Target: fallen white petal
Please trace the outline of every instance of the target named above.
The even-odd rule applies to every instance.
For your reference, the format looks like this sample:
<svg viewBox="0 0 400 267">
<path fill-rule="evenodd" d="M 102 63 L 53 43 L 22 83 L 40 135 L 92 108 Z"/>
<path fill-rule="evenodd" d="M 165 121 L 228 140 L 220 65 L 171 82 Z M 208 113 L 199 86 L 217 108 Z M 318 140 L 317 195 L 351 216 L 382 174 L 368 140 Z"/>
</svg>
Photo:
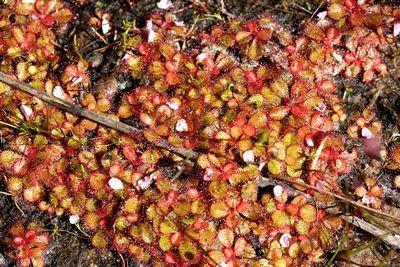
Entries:
<svg viewBox="0 0 400 267">
<path fill-rule="evenodd" d="M 151 180 L 146 177 L 146 178 L 139 180 L 138 183 L 139 188 L 141 188 L 143 190 L 148 188 L 151 184 Z"/>
<path fill-rule="evenodd" d="M 306 142 L 307 146 L 312 147 L 314 146 L 314 142 L 313 142 L 312 138 L 308 137 L 307 139 L 306 137 Z"/>
<path fill-rule="evenodd" d="M 156 178 L 156 174 L 155 176 L 154 173 L 150 175 L 145 177 L 142 179 L 138 181 L 138 186 L 143 190 L 148 188 Z"/>
<path fill-rule="evenodd" d="M 362 199 L 362 202 L 367 205 L 371 204 L 373 202 L 374 198 L 373 196 L 365 195 L 364 195 Z"/>
<path fill-rule="evenodd" d="M 339 54 L 335 52 L 332 53 L 332 54 L 335 59 L 339 62 L 343 62 L 343 58 L 342 55 Z"/>
<path fill-rule="evenodd" d="M 130 53 L 126 53 L 123 57 L 122 60 L 128 60 L 133 57 L 132 56 Z"/>
<path fill-rule="evenodd" d="M 180 52 L 181 48 L 180 43 L 177 41 L 174 43 L 174 46 L 178 52 L 179 50 Z"/>
<path fill-rule="evenodd" d="M 102 23 L 102 30 L 103 34 L 107 34 L 111 29 L 111 27 L 109 21 L 107 19 L 103 18 Z"/>
<path fill-rule="evenodd" d="M 155 31 L 151 29 L 149 32 L 148 37 L 148 43 L 150 43 L 154 41 L 156 36 Z"/>
<path fill-rule="evenodd" d="M 400 34 L 400 23 L 395 23 L 393 29 L 393 35 L 396 36 Z"/>
<path fill-rule="evenodd" d="M 175 129 L 180 132 L 187 131 L 188 131 L 188 127 L 187 123 L 185 119 L 182 119 L 178 120 L 176 124 Z"/>
<path fill-rule="evenodd" d="M 316 187 L 319 189 L 324 189 L 324 183 L 322 181 L 318 180 L 316 183 Z"/>
<path fill-rule="evenodd" d="M 26 119 L 28 119 L 33 113 L 33 111 L 31 107 L 27 105 L 23 104 L 20 108 L 22 113 L 23 113 Z"/>
<path fill-rule="evenodd" d="M 53 92 L 53 96 L 58 98 L 62 98 L 64 94 L 64 92 L 61 86 L 56 86 L 55 88 L 54 86 Z"/>
<path fill-rule="evenodd" d="M 72 80 L 72 85 L 71 83 L 72 86 L 77 84 L 81 82 L 83 80 L 82 76 L 77 77 L 79 78 L 74 77 Z"/>
<path fill-rule="evenodd" d="M 323 103 L 320 105 L 315 107 L 316 110 L 320 112 L 324 112 L 326 108 L 326 107 L 325 103 Z"/>
<path fill-rule="evenodd" d="M 173 5 L 171 1 L 169 0 L 161 0 L 157 3 L 157 7 L 160 9 L 168 9 Z"/>
<path fill-rule="evenodd" d="M 292 237 L 290 234 L 286 233 L 284 233 L 280 238 L 279 243 L 282 245 L 280 246 L 287 248 L 285 247 L 289 247 L 290 243 L 290 240 Z"/>
<path fill-rule="evenodd" d="M 70 214 L 69 219 L 70 224 L 77 224 L 79 222 L 80 218 L 78 215 L 71 215 Z"/>
<path fill-rule="evenodd" d="M 166 103 L 170 108 L 174 110 L 178 110 L 179 109 L 179 105 L 177 103 L 170 101 L 166 102 Z"/>
<path fill-rule="evenodd" d="M 111 178 L 108 182 L 108 183 L 111 188 L 111 189 L 116 190 L 120 190 L 124 188 L 124 186 L 121 180 L 117 178 Z"/>
<path fill-rule="evenodd" d="M 152 29 L 153 25 L 152 21 L 148 20 L 146 23 L 146 30 L 149 31 Z"/>
<path fill-rule="evenodd" d="M 210 168 L 209 167 L 206 171 L 205 176 L 204 174 L 203 180 L 208 181 L 210 180 L 214 173 L 214 170 Z"/>
<path fill-rule="evenodd" d="M 254 151 L 252 150 L 248 150 L 249 151 L 245 151 L 243 154 L 243 160 L 247 163 L 253 163 L 254 161 Z"/>
<path fill-rule="evenodd" d="M 184 21 L 174 21 L 175 25 L 180 27 L 185 25 Z"/>
<path fill-rule="evenodd" d="M 318 12 L 317 16 L 320 20 L 321 18 L 321 20 L 326 18 L 327 12 L 328 11 L 324 11 L 319 13 Z"/>
<path fill-rule="evenodd" d="M 283 187 L 279 185 L 278 185 L 273 188 L 273 192 L 275 197 L 278 198 L 282 195 L 283 191 Z"/>
<path fill-rule="evenodd" d="M 206 53 L 202 53 L 200 54 L 196 57 L 197 61 L 201 62 L 205 60 L 208 56 L 208 54 Z"/>
<path fill-rule="evenodd" d="M 368 128 L 364 127 L 363 126 L 361 133 L 361 135 L 367 139 L 371 139 L 372 137 L 372 133 Z"/>
<path fill-rule="evenodd" d="M 260 163 L 258 169 L 259 171 L 263 171 L 262 170 L 266 164 L 267 163 L 263 161 L 261 162 Z"/>
</svg>

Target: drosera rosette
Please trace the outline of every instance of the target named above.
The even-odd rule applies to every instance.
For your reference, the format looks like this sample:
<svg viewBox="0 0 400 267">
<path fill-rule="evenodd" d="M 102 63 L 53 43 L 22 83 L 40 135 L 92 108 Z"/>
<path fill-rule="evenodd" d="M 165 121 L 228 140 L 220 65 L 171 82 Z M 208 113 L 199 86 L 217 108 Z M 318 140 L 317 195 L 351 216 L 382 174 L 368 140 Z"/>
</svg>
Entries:
<svg viewBox="0 0 400 267">
<path fill-rule="evenodd" d="M 382 130 L 382 123 L 378 121 L 376 121 L 376 117 L 375 112 L 369 109 L 364 109 L 360 115 L 355 121 L 354 124 L 350 125 L 347 129 L 347 132 L 350 137 L 354 138 L 363 137 L 361 138 L 371 139 L 380 135 Z"/>
<path fill-rule="evenodd" d="M 13 259 L 15 259 L 19 266 L 30 266 L 41 267 L 45 266 L 45 252 L 49 245 L 51 239 L 49 233 L 45 232 L 42 227 L 38 224 L 34 222 L 29 223 L 26 228 L 21 222 L 15 222 L 13 226 L 11 226 L 6 237 L 5 237 L 4 241 L 7 246 L 7 252 L 9 256 Z"/>
<path fill-rule="evenodd" d="M 73 15 L 71 9 L 64 7 L 63 1 L 59 0 L 48 0 L 50 1 L 42 0 L 33 0 L 31 1 L 9 1 L 8 5 L 16 5 L 12 8 L 14 8 L 17 14 L 22 15 L 28 16 L 32 16 L 32 18 L 38 19 L 45 27 L 50 27 L 57 23 L 65 23 L 71 20 Z"/>
<path fill-rule="evenodd" d="M 392 150 L 391 149 L 390 157 L 388 157 L 388 163 L 386 167 L 389 170 L 395 171 L 400 169 L 400 144 L 395 144 Z"/>
<path fill-rule="evenodd" d="M 345 150 L 343 138 L 337 135 L 331 134 L 329 135 L 321 134 L 313 137 L 313 141 L 315 144 L 316 149 L 308 151 L 309 158 L 307 164 L 309 171 L 307 174 L 307 179 L 310 184 L 319 188 L 319 189 L 333 191 L 340 191 L 338 180 L 339 175 L 346 174 L 351 171 L 358 158 L 358 152 L 354 147 L 351 152 Z M 314 195 L 320 195 L 317 191 Z"/>
<path fill-rule="evenodd" d="M 7 56 L 3 59 L 5 63 L 1 69 L 9 73 L 13 72 L 22 81 L 31 80 L 32 85 L 39 86 L 48 73 L 50 66 L 54 65 L 59 61 L 60 57 L 55 51 L 56 39 L 51 27 L 56 24 L 60 25 L 69 22 L 72 18 L 72 13 L 70 9 L 63 7 L 63 2 L 57 0 L 45 1 L 40 0 L 27 2 L 21 1 L 8 1 L 7 4 L 3 4 L 2 12 L 0 15 L 1 24 L 0 47 L 0 52 Z M 8 19 L 11 13 L 19 18 L 12 22 Z M 20 57 L 24 57 L 23 61 Z"/>
<path fill-rule="evenodd" d="M 384 77 L 387 73 L 387 68 L 383 61 L 379 51 L 393 41 L 393 26 L 396 19 L 396 9 L 386 5 L 375 5 L 370 1 L 330 1 L 327 7 L 327 16 L 318 25 L 337 32 L 334 46 L 327 52 L 332 54 L 334 58 L 347 77 L 356 77 L 362 72 L 363 82 L 371 82 L 374 78 L 376 73 Z M 310 24 L 314 26 L 308 31 L 312 34 L 311 38 L 316 39 L 322 34 L 320 28 L 314 24 Z M 350 29 L 352 29 L 350 36 L 345 39 L 341 37 L 341 32 Z"/>
<path fill-rule="evenodd" d="M 75 64 L 70 64 L 66 67 L 65 68 L 62 77 L 61 75 L 61 80 L 66 86 L 67 91 L 77 91 L 77 90 L 81 84 L 84 88 L 85 87 L 89 86 L 89 77 L 87 72 L 88 64 L 85 60 L 80 60 Z"/>
<path fill-rule="evenodd" d="M 368 177 L 364 179 L 364 183 L 361 185 L 357 185 L 354 192 L 356 196 L 360 199 L 363 204 L 370 206 L 376 209 L 380 209 L 382 207 L 383 201 L 382 203 L 383 191 L 382 186 L 378 184 L 377 180 L 372 177 Z"/>
</svg>

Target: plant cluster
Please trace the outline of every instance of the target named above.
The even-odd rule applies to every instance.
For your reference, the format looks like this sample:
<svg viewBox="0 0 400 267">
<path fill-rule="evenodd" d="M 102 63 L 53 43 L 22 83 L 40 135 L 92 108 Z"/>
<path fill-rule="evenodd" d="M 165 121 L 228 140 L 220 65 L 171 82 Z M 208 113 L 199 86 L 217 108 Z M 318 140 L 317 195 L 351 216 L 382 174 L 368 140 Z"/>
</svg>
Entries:
<svg viewBox="0 0 400 267">
<path fill-rule="evenodd" d="M 184 49 L 193 30 L 177 22 L 171 14 L 152 14 L 144 29 L 135 29 L 126 41 L 127 53 L 122 69 L 141 81 L 141 85 L 124 94 L 116 114 L 111 114 L 112 100 L 109 95 L 83 92 L 81 104 L 88 109 L 105 114 L 116 120 L 134 117 L 140 121 L 145 138 L 150 142 L 164 138 L 172 146 L 192 149 L 200 153 L 193 166 L 180 165 L 177 176 L 163 171 L 163 162 L 182 163 L 185 159 L 144 142 L 139 137 L 125 135 L 51 107 L 0 82 L 0 103 L 4 111 L 0 118 L 17 125 L 27 121 L 41 126 L 19 135 L 11 128 L 4 127 L 4 136 L 10 142 L 0 154 L 0 167 L 7 175 L 7 185 L 10 193 L 36 205 L 41 210 L 57 216 L 70 215 L 75 223 L 80 220 L 92 234 L 92 244 L 97 248 L 112 247 L 121 253 L 127 253 L 137 261 L 158 266 L 168 265 L 175 266 L 243 266 L 303 266 L 322 261 L 325 252 L 332 244 L 331 236 L 343 225 L 340 218 L 325 211 L 324 206 L 333 200 L 323 194 L 295 185 L 304 194 L 292 195 L 283 186 L 275 186 L 272 192 L 264 191 L 258 186 L 262 181 L 282 178 L 305 183 L 326 191 L 340 193 L 339 175 L 349 173 L 358 158 L 357 150 L 346 150 L 344 137 L 337 132 L 342 122 L 346 120 L 334 77 L 340 73 L 352 78 L 359 75 L 366 82 L 372 81 L 376 75 L 384 76 L 387 72 L 379 51 L 395 40 L 391 27 L 399 20 L 400 9 L 385 5 L 375 5 L 370 1 L 328 1 L 327 10 L 304 24 L 303 35 L 294 36 L 267 15 L 247 22 L 237 18 L 212 28 L 210 32 L 196 33 L 199 37 L 188 49 Z M 53 25 L 68 22 L 72 14 L 58 1 L 36 1 L 26 4 L 22 1 L 10 1 L 1 12 L 0 53 L 5 55 L 0 69 L 38 87 L 44 85 L 46 91 L 66 100 L 76 100 L 77 89 L 89 85 L 87 63 L 82 59 L 66 66 L 59 81 L 51 75 L 51 69 L 60 57 L 54 46 Z M 372 137 L 380 131 L 378 123 L 373 122 L 374 114 L 367 110 L 348 131 L 352 137 Z M 375 184 L 369 182 L 355 194 L 363 199 L 376 194 Z M 37 41 L 27 47 L 25 38 Z M 9 20 L 11 13 L 19 19 Z"/>
<path fill-rule="evenodd" d="M 9 234 L 5 239 L 5 243 L 10 247 L 9 255 L 16 260 L 19 266 L 27 267 L 32 266 L 38 267 L 45 266 L 44 257 L 45 250 L 46 250 L 50 241 L 49 234 L 43 231 L 43 230 L 39 225 L 35 223 L 31 223 L 26 227 L 20 222 L 16 222 L 9 230 Z"/>
</svg>

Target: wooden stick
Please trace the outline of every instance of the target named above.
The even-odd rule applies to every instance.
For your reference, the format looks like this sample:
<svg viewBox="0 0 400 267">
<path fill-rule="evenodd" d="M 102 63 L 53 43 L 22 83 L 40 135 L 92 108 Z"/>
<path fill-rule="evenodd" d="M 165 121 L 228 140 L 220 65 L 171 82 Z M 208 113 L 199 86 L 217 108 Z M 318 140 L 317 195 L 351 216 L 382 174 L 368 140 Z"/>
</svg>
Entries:
<svg viewBox="0 0 400 267">
<path fill-rule="evenodd" d="M 113 129 L 123 133 L 137 135 L 143 137 L 141 130 L 121 122 L 109 118 L 103 115 L 93 112 L 81 107 L 80 105 L 73 104 L 61 99 L 55 97 L 39 90 L 27 84 L 9 76 L 1 71 L 0 74 L 0 81 L 1 81 L 11 86 L 19 89 L 27 93 L 36 97 L 41 100 L 69 113 L 82 117 L 102 125 Z M 166 140 L 161 139 L 150 143 L 157 147 L 167 150 L 180 155 L 189 160 L 197 158 L 198 154 L 191 150 L 183 148 L 172 147 Z"/>
<path fill-rule="evenodd" d="M 376 237 L 390 245 L 396 248 L 400 248 L 400 235 L 380 228 L 366 221 L 361 218 L 351 215 L 345 214 L 340 213 L 342 212 L 337 208 L 330 208 L 326 210 L 330 213 L 339 215 L 339 214 L 343 214 L 340 216 L 343 220 L 356 227 L 362 230 L 367 232 L 372 235 Z"/>
<path fill-rule="evenodd" d="M 388 232 L 357 217 L 353 216 L 346 215 L 342 215 L 341 218 L 353 225 L 379 238 L 383 241 L 392 246 L 398 249 L 400 248 L 400 235 L 391 233 L 388 233 Z"/>
</svg>

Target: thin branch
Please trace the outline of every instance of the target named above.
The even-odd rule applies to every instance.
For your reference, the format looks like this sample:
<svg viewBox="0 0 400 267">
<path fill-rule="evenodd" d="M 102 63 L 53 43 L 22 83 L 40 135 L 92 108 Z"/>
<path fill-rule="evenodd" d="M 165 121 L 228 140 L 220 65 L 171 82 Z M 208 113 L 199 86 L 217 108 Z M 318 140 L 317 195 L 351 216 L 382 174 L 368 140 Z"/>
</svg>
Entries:
<svg viewBox="0 0 400 267">
<path fill-rule="evenodd" d="M 365 221 L 360 218 L 353 216 L 346 215 L 342 215 L 341 218 L 355 226 L 356 226 L 365 231 L 375 236 L 380 238 L 383 241 L 390 245 L 399 249 L 400 247 L 400 235 L 396 234 L 388 233 L 388 232 Z"/>
<path fill-rule="evenodd" d="M 105 116 L 88 110 L 80 106 L 55 97 L 39 90 L 27 84 L 9 76 L 1 71 L 0 73 L 0 81 L 19 89 L 27 93 L 36 97 L 41 100 L 69 113 L 82 117 L 102 125 L 124 133 L 139 136 L 143 138 L 142 131 L 136 128 L 118 121 L 109 118 Z M 161 148 L 180 155 L 188 159 L 188 160 L 197 158 L 198 154 L 191 150 L 183 148 L 172 147 L 165 139 L 160 139 L 149 143 L 157 147 Z"/>
</svg>

